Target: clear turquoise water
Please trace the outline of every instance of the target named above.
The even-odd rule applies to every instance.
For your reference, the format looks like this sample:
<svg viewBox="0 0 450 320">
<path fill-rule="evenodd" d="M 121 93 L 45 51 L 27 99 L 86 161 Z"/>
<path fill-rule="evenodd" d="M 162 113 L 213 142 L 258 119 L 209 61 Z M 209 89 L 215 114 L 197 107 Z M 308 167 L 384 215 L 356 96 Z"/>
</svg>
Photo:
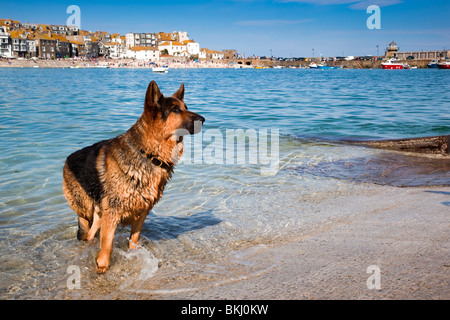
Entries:
<svg viewBox="0 0 450 320">
<path fill-rule="evenodd" d="M 152 74 L 150 70 L 128 69 L 6 69 L 1 69 L 0 128 L 0 298 L 93 298 L 130 297 L 125 294 L 145 294 L 195 290 L 192 278 L 203 276 L 196 288 L 264 272 L 276 259 L 253 261 L 251 257 L 272 239 L 282 237 L 335 215 L 332 211 L 318 216 L 313 209 L 314 205 L 330 195 L 351 193 L 369 187 L 377 178 L 365 180 L 361 177 L 365 164 L 384 156 L 383 151 L 333 144 L 335 138 L 401 138 L 450 134 L 450 72 L 443 70 L 303 70 L 291 69 L 273 70 L 219 69 L 172 70 L 167 74 Z M 94 259 L 99 243 L 90 245 L 76 241 L 76 215 L 72 213 L 62 194 L 62 167 L 67 156 L 80 148 L 117 135 L 127 130 L 142 113 L 143 99 L 148 83 L 155 79 L 165 95 L 172 95 L 183 81 L 186 87 L 185 101 L 190 109 L 207 118 L 202 132 L 224 132 L 228 129 L 280 130 L 277 171 L 270 175 L 263 175 L 258 164 L 183 163 L 176 168 L 174 178 L 167 187 L 163 199 L 154 209 L 144 226 L 141 249 L 135 253 L 126 251 L 127 228 L 117 232 L 112 270 L 101 279 L 94 274 Z M 438 179 L 440 185 L 450 181 L 447 160 L 441 160 L 436 174 L 418 177 L 430 186 Z M 66 289 L 67 269 L 71 265 L 80 266 L 82 273 L 81 285 L 84 291 Z M 429 161 L 419 160 L 422 169 Z M 348 171 L 349 166 L 358 167 L 358 171 Z M 203 149 L 211 141 L 203 140 Z M 182 279 L 170 283 L 167 279 Z"/>
</svg>

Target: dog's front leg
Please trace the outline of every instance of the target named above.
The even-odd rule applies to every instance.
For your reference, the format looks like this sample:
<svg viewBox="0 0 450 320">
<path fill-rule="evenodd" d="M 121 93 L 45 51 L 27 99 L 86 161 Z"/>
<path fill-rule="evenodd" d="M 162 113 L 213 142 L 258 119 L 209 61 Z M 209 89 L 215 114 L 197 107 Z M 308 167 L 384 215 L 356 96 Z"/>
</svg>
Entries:
<svg viewBox="0 0 450 320">
<path fill-rule="evenodd" d="M 100 252 L 98 253 L 96 261 L 97 265 L 97 273 L 105 273 L 108 269 L 110 263 L 110 259 L 113 245 L 113 241 L 116 228 L 117 224 L 111 217 L 104 213 L 101 220 L 100 239 Z"/>
<path fill-rule="evenodd" d="M 147 215 L 148 215 L 148 212 L 143 212 L 137 219 L 132 222 L 131 228 L 131 232 L 129 244 L 129 249 L 135 249 L 137 244 L 139 240 L 140 234 L 142 228 Z"/>
</svg>

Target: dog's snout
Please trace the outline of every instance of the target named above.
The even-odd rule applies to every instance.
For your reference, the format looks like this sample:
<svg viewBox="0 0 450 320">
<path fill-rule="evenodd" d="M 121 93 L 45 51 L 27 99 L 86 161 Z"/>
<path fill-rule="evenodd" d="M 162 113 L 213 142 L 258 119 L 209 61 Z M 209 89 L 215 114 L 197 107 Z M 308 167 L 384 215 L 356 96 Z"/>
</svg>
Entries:
<svg viewBox="0 0 450 320">
<path fill-rule="evenodd" d="M 205 121 L 205 118 L 203 116 L 197 115 L 197 117 L 196 121 L 201 121 L 202 123 L 202 125 Z"/>
<path fill-rule="evenodd" d="M 205 118 L 202 116 L 196 113 L 192 112 L 190 114 L 190 120 L 194 122 L 197 122 L 201 121 L 202 125 L 205 121 Z"/>
<path fill-rule="evenodd" d="M 190 112 L 188 117 L 183 123 L 182 128 L 187 130 L 190 134 L 195 134 L 200 132 L 205 121 L 204 117 L 196 113 Z"/>
</svg>

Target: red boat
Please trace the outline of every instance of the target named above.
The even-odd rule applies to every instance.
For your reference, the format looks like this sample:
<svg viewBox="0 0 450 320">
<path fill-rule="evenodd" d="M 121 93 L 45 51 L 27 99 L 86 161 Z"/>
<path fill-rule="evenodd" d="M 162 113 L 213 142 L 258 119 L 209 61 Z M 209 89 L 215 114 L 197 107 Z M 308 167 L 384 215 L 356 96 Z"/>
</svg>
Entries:
<svg viewBox="0 0 450 320">
<path fill-rule="evenodd" d="M 398 59 L 392 58 L 381 64 L 383 69 L 409 69 L 409 65 L 408 64 L 399 62 Z"/>
<path fill-rule="evenodd" d="M 446 62 L 437 63 L 438 68 L 441 69 L 450 69 L 450 61 L 444 61 Z"/>
</svg>

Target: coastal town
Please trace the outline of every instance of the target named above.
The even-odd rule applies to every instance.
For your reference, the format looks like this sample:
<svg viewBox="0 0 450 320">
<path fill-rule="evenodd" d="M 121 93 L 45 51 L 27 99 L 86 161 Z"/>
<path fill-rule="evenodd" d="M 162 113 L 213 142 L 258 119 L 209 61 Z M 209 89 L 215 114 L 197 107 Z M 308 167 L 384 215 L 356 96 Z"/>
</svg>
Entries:
<svg viewBox="0 0 450 320">
<path fill-rule="evenodd" d="M 176 32 L 140 33 L 131 32 L 124 35 L 116 33 L 111 34 L 105 31 L 90 31 L 82 30 L 75 26 L 23 23 L 12 19 L 0 19 L 0 58 L 25 60 L 34 59 L 52 60 L 71 59 L 89 61 L 95 59 L 99 60 L 106 59 L 129 59 L 149 62 L 192 61 L 221 60 L 231 58 L 240 58 L 236 50 L 228 50 L 218 51 L 200 47 L 199 43 L 189 38 L 187 32 L 180 31 Z"/>
<path fill-rule="evenodd" d="M 293 58 L 257 56 L 246 57 L 235 49 L 214 50 L 202 48 L 199 43 L 189 37 L 187 31 L 128 33 L 124 35 L 102 31 L 87 31 L 74 26 L 26 23 L 11 19 L 0 19 L 0 67 L 86 67 L 91 66 L 108 67 L 148 67 L 153 66 L 180 67 L 258 68 L 316 68 L 320 69 L 337 68 L 372 68 L 395 69 L 424 68 L 450 68 L 449 60 L 450 50 L 445 49 L 432 51 L 400 52 L 397 44 L 393 41 L 386 47 L 385 54 L 380 56 L 314 57 L 305 57 Z"/>
</svg>

